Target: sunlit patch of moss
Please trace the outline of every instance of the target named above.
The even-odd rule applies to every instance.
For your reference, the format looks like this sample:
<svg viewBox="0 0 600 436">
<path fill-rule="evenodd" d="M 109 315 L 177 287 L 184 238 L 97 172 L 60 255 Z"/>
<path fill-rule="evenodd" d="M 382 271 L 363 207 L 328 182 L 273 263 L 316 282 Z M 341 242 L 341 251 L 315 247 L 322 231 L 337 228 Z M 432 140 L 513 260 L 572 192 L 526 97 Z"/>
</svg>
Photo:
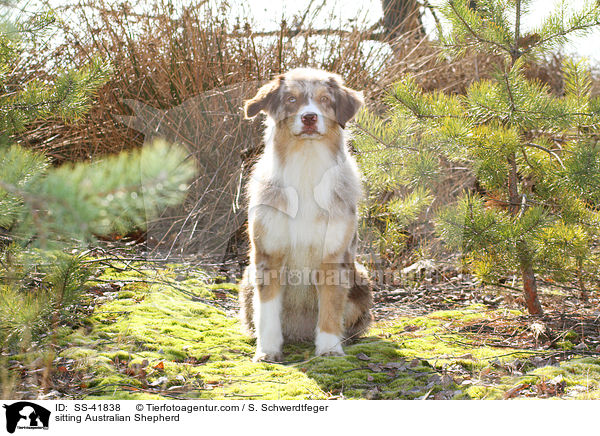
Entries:
<svg viewBox="0 0 600 436">
<path fill-rule="evenodd" d="M 133 298 L 135 295 L 135 293 L 131 291 L 121 291 L 120 293 L 119 291 L 117 298 L 122 299 Z"/>
<path fill-rule="evenodd" d="M 239 287 L 237 284 L 231 283 L 214 283 L 212 284 L 208 284 L 207 287 L 208 289 L 219 290 L 225 290 L 237 293 L 239 292 Z"/>
<path fill-rule="evenodd" d="M 509 392 L 508 398 L 522 398 L 544 396 L 579 399 L 600 399 L 600 358 L 576 358 L 559 364 L 555 366 L 549 365 L 534 369 L 521 376 L 504 376 L 498 385 L 485 387 L 477 390 L 480 396 L 476 398 L 500 399 L 505 397 Z M 470 394 L 474 394 L 474 390 L 466 389 Z M 538 393 L 538 386 L 542 391 Z M 516 392 L 510 394 L 511 390 Z M 546 386 L 545 391 L 542 386 Z M 556 389 L 557 384 L 560 388 Z"/>
<path fill-rule="evenodd" d="M 211 300 L 218 291 L 236 293 L 237 284 L 208 284 L 192 271 L 181 272 L 181 267 L 173 264 L 164 275 L 159 271 L 152 271 L 151 279 L 127 282 L 129 272 L 120 275 L 118 270 L 109 271 L 111 279 L 125 283 L 118 295 L 98 307 L 82 328 L 61 336 L 61 345 L 70 344 L 62 353 L 63 357 L 74 359 L 78 370 L 95 375 L 85 390 L 87 398 L 170 398 L 177 397 L 210 399 L 231 398 L 282 399 L 367 398 L 398 399 L 433 398 L 438 393 L 446 398 L 463 399 L 503 398 L 505 392 L 527 379 L 506 376 L 506 371 L 492 381 L 486 374 L 517 358 L 522 359 L 532 355 L 528 351 L 482 345 L 476 334 L 462 333 L 462 328 L 481 321 L 523 315 L 518 311 L 490 310 L 481 305 L 470 306 L 462 310 L 440 311 L 423 316 L 385 321 L 374 325 L 367 336 L 345 347 L 346 357 L 315 357 L 313 344 L 289 344 L 284 347 L 285 360 L 284 364 L 252 363 L 255 341 L 243 335 L 237 319 L 226 316 L 221 310 L 193 299 L 194 295 Z M 573 397 L 597 398 L 597 384 L 584 384 L 585 372 L 600 380 L 600 363 L 581 359 L 579 363 L 569 362 L 557 367 L 536 368 L 523 364 L 521 368 L 532 381 L 562 373 L 567 381 L 567 391 L 575 388 Z M 457 368 L 459 375 L 456 383 L 446 375 Z"/>
<path fill-rule="evenodd" d="M 562 350 L 570 350 L 574 349 L 575 345 L 570 341 L 569 340 L 566 340 L 562 341 L 557 341 L 555 344 L 555 348 Z"/>
<path fill-rule="evenodd" d="M 499 390 L 489 386 L 475 385 L 468 385 L 461 394 L 458 395 L 456 399 L 486 399 L 497 398 L 501 393 Z"/>
<path fill-rule="evenodd" d="M 371 330 L 372 335 L 346 347 L 347 357 L 314 357 L 312 344 L 290 344 L 285 349 L 287 364 L 281 365 L 251 362 L 254 345 L 252 340 L 241 335 L 237 320 L 229 318 L 215 308 L 192 300 L 186 295 L 165 285 L 151 285 L 142 301 L 134 290 L 129 298 L 115 299 L 99 307 L 91 318 L 93 330 L 83 337 L 82 331 L 72 333 L 72 346 L 63 355 L 78 359 L 82 365 L 103 379 L 94 384 L 91 396 L 113 398 L 122 395 L 122 390 L 143 389 L 150 392 L 137 392 L 136 396 L 169 396 L 169 391 L 160 390 L 181 385 L 187 397 L 206 398 L 325 398 L 335 395 L 351 398 L 363 398 L 375 389 L 375 398 L 415 398 L 442 390 L 441 386 L 431 381 L 444 363 L 473 349 L 457 341 L 458 336 L 446 334 L 439 329 L 447 321 L 464 315 L 468 321 L 487 316 L 478 306 L 463 312 L 437 312 L 430 316 L 379 324 Z M 414 365 L 397 370 L 386 369 L 383 365 L 389 362 L 407 361 L 420 358 Z M 143 378 L 135 377 L 127 367 L 148 361 Z M 478 349 L 473 356 L 486 356 L 490 355 Z M 467 366 L 473 364 L 464 359 L 457 361 Z M 157 385 L 152 384 L 167 378 L 165 382 Z M 447 358 L 439 358 L 443 352 Z"/>
<path fill-rule="evenodd" d="M 130 295 L 122 295 L 98 307 L 90 318 L 92 329 L 88 334 L 83 329 L 75 331 L 65 339 L 72 345 L 63 352 L 63 356 L 76 360 L 78 369 L 96 375 L 88 387 L 89 398 L 170 398 L 173 392 L 182 392 L 186 397 L 203 398 L 327 398 L 315 380 L 293 367 L 252 362 L 253 341 L 240 333 L 239 323 L 213 307 L 194 301 L 187 295 L 166 285 L 155 284 L 150 286 L 142 301 L 133 289 Z M 131 370 L 134 364 L 140 365 L 147 360 L 143 375 Z M 179 388 L 172 391 L 168 388 Z"/>
<path fill-rule="evenodd" d="M 147 266 L 140 262 L 127 264 L 120 262 L 113 262 L 111 267 L 105 268 L 102 272 L 102 278 L 106 280 L 110 279 L 121 280 L 125 278 L 144 278 L 153 273 L 153 271 L 147 268 Z"/>
<path fill-rule="evenodd" d="M 562 377 L 565 384 L 565 392 L 560 396 L 582 399 L 600 399 L 600 358 L 587 358 L 580 358 L 561 363 L 560 366 L 547 366 L 535 369 L 523 377 L 516 380 L 515 383 L 527 383 L 527 377 L 535 376 L 537 380 L 556 380 L 557 377 Z"/>
</svg>

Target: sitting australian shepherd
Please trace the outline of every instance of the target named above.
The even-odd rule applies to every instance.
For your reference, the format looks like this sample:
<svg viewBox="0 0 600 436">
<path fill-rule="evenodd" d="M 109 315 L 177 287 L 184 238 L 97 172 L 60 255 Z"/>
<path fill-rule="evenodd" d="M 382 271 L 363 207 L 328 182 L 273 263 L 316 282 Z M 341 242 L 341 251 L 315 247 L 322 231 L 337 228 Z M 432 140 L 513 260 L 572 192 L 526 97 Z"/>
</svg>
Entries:
<svg viewBox="0 0 600 436">
<path fill-rule="evenodd" d="M 344 128 L 363 103 L 362 93 L 345 87 L 339 75 L 312 69 L 295 69 L 277 77 L 260 89 L 255 97 L 245 102 L 245 116 L 250 119 L 262 111 L 268 116 L 264 152 L 255 165 L 248 188 L 249 210 L 250 264 L 244 274 L 240 293 L 242 321 L 249 332 L 255 334 L 257 339 L 255 361 L 281 361 L 283 341 L 315 341 L 317 355 L 343 355 L 342 341 L 356 337 L 365 331 L 372 319 L 370 309 L 372 303 L 371 288 L 364 268 L 355 261 L 357 238 L 357 203 L 361 195 L 360 176 L 355 161 L 346 147 Z"/>
</svg>

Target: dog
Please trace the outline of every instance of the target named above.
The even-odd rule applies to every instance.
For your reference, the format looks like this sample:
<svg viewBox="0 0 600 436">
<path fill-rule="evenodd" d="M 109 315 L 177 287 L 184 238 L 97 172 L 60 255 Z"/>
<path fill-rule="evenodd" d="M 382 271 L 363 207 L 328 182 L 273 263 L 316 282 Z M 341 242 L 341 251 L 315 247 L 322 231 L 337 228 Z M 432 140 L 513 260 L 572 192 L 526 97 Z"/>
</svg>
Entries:
<svg viewBox="0 0 600 436">
<path fill-rule="evenodd" d="M 370 309 L 372 305 L 371 286 L 365 268 L 355 261 L 357 241 L 357 204 L 362 194 L 361 179 L 356 163 L 347 148 L 344 129 L 363 104 L 363 93 L 347 88 L 339 75 L 320 70 L 299 68 L 280 75 L 259 89 L 255 97 L 245 102 L 245 118 L 250 119 L 262 112 L 267 114 L 264 152 L 256 162 L 247 186 L 248 206 L 248 230 L 250 242 L 250 263 L 244 272 L 240 287 L 241 318 L 246 330 L 257 337 L 255 361 L 281 361 L 283 342 L 315 341 L 316 355 L 344 355 L 342 342 L 357 337 L 366 330 L 372 319 Z"/>
</svg>

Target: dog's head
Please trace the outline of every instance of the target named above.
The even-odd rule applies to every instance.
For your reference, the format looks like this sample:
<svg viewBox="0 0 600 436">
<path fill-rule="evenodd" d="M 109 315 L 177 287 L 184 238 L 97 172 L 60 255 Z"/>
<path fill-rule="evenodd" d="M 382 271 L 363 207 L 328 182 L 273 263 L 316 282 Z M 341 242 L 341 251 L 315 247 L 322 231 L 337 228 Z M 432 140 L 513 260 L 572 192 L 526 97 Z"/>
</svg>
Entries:
<svg viewBox="0 0 600 436">
<path fill-rule="evenodd" d="M 276 77 L 270 82 L 260 88 L 256 96 L 245 102 L 245 112 L 246 118 L 252 118 L 262 111 L 275 121 L 277 127 L 287 127 L 290 133 L 299 138 L 317 138 L 338 127 L 345 128 L 346 123 L 354 116 L 363 103 L 363 97 L 362 93 L 346 87 L 339 75 L 320 70 L 304 68 L 298 68 Z"/>
</svg>

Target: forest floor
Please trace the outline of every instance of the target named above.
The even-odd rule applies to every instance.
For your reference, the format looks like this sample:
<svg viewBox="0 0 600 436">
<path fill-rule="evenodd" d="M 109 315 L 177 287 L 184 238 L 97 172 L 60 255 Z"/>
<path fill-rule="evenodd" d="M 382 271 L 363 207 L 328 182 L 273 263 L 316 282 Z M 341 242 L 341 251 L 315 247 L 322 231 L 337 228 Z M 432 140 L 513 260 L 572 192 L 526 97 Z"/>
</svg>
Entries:
<svg viewBox="0 0 600 436">
<path fill-rule="evenodd" d="M 182 265 L 168 265 L 150 268 L 145 264 L 114 265 L 103 269 L 87 290 L 89 310 L 81 325 L 61 328 L 53 340 L 53 351 L 34 358 L 16 357 L 9 362 L 13 374 L 19 374 L 14 396 L 25 398 L 68 399 L 221 399 L 226 398 L 267 399 L 501 399 L 530 397 L 594 399 L 600 397 L 600 315 L 596 293 L 585 303 L 568 292 L 546 290 L 542 298 L 547 315 L 535 320 L 519 310 L 518 297 L 506 292 L 487 294 L 467 279 L 454 279 L 441 283 L 414 284 L 410 289 L 380 290 L 375 293 L 375 322 L 366 336 L 346 346 L 344 357 L 315 357 L 312 344 L 285 345 L 283 364 L 252 363 L 254 340 L 242 334 L 237 317 L 237 284 L 215 283 L 201 270 Z"/>
</svg>

